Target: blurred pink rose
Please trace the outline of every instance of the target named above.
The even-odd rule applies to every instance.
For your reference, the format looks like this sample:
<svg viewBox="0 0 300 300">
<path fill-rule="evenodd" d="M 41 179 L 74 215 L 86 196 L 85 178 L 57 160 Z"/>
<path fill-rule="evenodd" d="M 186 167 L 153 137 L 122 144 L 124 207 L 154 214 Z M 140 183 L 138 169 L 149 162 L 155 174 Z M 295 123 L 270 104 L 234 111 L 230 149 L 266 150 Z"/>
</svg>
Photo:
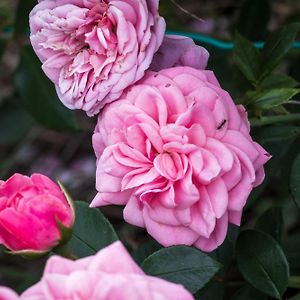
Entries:
<svg viewBox="0 0 300 300">
<path fill-rule="evenodd" d="M 175 35 L 165 35 L 163 43 L 159 49 L 154 56 L 152 63 L 149 70 L 155 71 L 159 71 L 163 69 L 178 66 L 187 66 L 192 67 L 198 69 L 205 69 L 207 65 L 209 57 L 209 53 L 205 48 L 196 45 L 193 40 L 187 37 Z"/>
<path fill-rule="evenodd" d="M 192 300 L 193 296 L 181 285 L 168 282 L 158 278 L 147 276 L 134 262 L 120 242 L 115 243 L 103 249 L 93 256 L 74 261 L 57 256 L 50 257 L 48 261 L 41 281 L 24 292 L 19 298 L 23 300 L 42 299 L 48 299 L 59 300 L 66 299 L 70 300 L 74 299 L 91 300 L 162 300 Z M 9 298 L 3 299 L 10 300 Z"/>
<path fill-rule="evenodd" d="M 8 288 L 4 287 L 1 287 L 0 285 L 0 300 L 18 300 L 19 298 L 17 294 L 12 290 Z"/>
<path fill-rule="evenodd" d="M 163 247 L 180 244 L 191 245 L 205 251 L 212 251 L 224 241 L 227 232 L 228 222 L 239 226 L 243 208 L 252 189 L 263 181 L 264 177 L 263 165 L 269 160 L 270 156 L 260 145 L 254 142 L 249 134 L 249 124 L 244 106 L 236 106 L 227 92 L 221 89 L 212 71 L 202 71 L 187 67 L 178 67 L 163 70 L 157 73 L 147 72 L 145 78 L 122 96 L 120 100 L 107 106 L 99 116 L 93 139 L 93 145 L 97 158 L 96 186 L 98 193 L 90 205 L 94 207 L 112 204 L 125 205 L 124 217 L 127 222 L 145 228 Z"/>
<path fill-rule="evenodd" d="M 149 68 L 154 54 L 161 45 L 165 30 L 165 20 L 158 15 L 158 0 L 68 0 L 41 0 L 33 10 L 30 15 L 31 40 L 33 48 L 43 64 L 42 68 L 48 77 L 54 82 L 59 98 L 68 108 L 85 110 L 89 116 L 97 114 L 104 105 L 118 98 L 124 89 L 143 77 L 145 70 Z"/>
<path fill-rule="evenodd" d="M 30 178 L 19 174 L 15 174 L 5 182 L 0 180 L 0 243 L 12 251 L 19 251 L 23 250 L 30 251 L 47 251 L 56 246 L 61 238 L 61 234 L 57 222 L 58 221 L 66 227 L 72 227 L 74 219 L 74 214 L 64 194 L 57 185 L 44 175 L 38 174 L 33 174 Z"/>
</svg>

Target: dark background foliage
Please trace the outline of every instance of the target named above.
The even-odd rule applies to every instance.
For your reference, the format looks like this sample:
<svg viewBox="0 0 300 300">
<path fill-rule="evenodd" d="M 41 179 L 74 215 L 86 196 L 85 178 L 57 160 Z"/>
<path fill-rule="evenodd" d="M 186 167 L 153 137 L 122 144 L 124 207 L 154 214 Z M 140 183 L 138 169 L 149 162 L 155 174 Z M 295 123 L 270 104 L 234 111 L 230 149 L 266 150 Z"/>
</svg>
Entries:
<svg viewBox="0 0 300 300">
<path fill-rule="evenodd" d="M 295 38 L 299 40 L 298 25 L 283 26 L 300 20 L 300 1 L 240 0 L 183 0 L 179 1 L 161 0 L 161 13 L 167 20 L 168 30 L 198 33 L 225 41 L 234 41 L 236 47 L 232 50 L 223 49 L 201 42 L 210 52 L 209 68 L 214 70 L 223 87 L 229 91 L 236 102 L 246 104 L 252 124 L 252 135 L 274 156 L 266 168 L 266 179 L 263 185 L 252 192 L 244 213 L 241 230 L 235 227 L 230 228 L 226 241 L 220 248 L 208 256 L 191 248 L 181 247 L 161 250 L 148 257 L 152 253 L 160 249 L 159 245 L 150 239 L 144 230 L 125 224 L 122 220 L 122 208 L 112 207 L 100 209 L 111 222 L 120 238 L 147 272 L 184 284 L 201 299 L 230 299 L 234 300 L 271 299 L 300 299 L 300 254 L 300 105 L 298 90 L 300 78 L 300 49 L 290 49 Z M 36 0 L 0 0 L 0 177 L 3 181 L 16 172 L 27 174 L 38 172 L 63 182 L 74 198 L 90 202 L 95 193 L 95 159 L 91 144 L 91 137 L 96 120 L 87 118 L 84 113 L 67 110 L 58 100 L 53 86 L 41 71 L 40 64 L 29 44 L 28 15 Z M 0 250 L 0 284 L 11 286 L 20 292 L 39 279 L 45 259 L 28 262 L 21 258 L 12 257 Z M 82 217 L 93 221 L 83 224 L 76 224 L 75 233 L 83 236 L 93 233 L 90 245 L 80 245 L 74 237 L 70 243 L 80 257 L 91 254 L 91 248 L 99 249 L 117 237 L 110 228 L 105 239 L 93 245 L 97 241 L 95 225 L 108 226 L 103 216 L 96 211 L 90 212 L 83 204 L 79 204 Z M 275 31 L 262 51 L 256 50 L 249 41 L 265 41 L 270 33 Z M 177 270 L 176 276 L 169 269 L 170 277 L 163 274 L 170 264 Z M 183 270 L 178 271 L 182 262 L 188 269 L 188 274 Z M 178 266 L 174 265 L 174 261 L 178 261 Z"/>
</svg>

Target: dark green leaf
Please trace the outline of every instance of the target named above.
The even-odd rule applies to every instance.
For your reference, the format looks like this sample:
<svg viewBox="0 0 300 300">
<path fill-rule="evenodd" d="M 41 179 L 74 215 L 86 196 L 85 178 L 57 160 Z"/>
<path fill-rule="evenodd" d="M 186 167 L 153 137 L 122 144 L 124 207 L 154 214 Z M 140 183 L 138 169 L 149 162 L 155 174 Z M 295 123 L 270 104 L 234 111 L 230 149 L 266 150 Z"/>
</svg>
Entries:
<svg viewBox="0 0 300 300">
<path fill-rule="evenodd" d="M 14 27 L 15 35 L 21 36 L 26 35 L 29 33 L 29 14 L 33 7 L 37 4 L 37 0 L 20 0 L 18 3 L 17 12 Z"/>
<path fill-rule="evenodd" d="M 265 39 L 266 33 L 267 25 L 269 21 L 271 12 L 271 6 L 269 0 L 243 0 L 241 6 L 238 21 L 236 25 L 236 29 L 244 36 L 251 40 L 255 41 Z"/>
<path fill-rule="evenodd" d="M 294 161 L 291 173 L 290 183 L 290 187 L 292 195 L 295 201 L 299 208 L 300 208 L 300 152 Z"/>
<path fill-rule="evenodd" d="M 258 130 L 252 130 L 252 135 L 256 141 L 260 144 L 272 155 L 272 159 L 266 164 L 265 169 L 266 178 L 260 186 L 252 191 L 246 205 L 246 209 L 252 206 L 259 197 L 271 180 L 278 172 L 283 166 L 282 161 L 284 159 L 292 145 L 297 139 L 300 133 L 300 127 L 292 126 L 270 126 L 262 128 Z"/>
<path fill-rule="evenodd" d="M 223 300 L 224 290 L 224 285 L 221 283 L 216 282 L 212 282 L 212 283 L 207 284 L 204 288 L 197 292 L 196 296 L 196 300 Z"/>
<path fill-rule="evenodd" d="M 56 129 L 65 130 L 63 129 L 73 130 L 77 129 L 74 112 L 66 109 L 57 97 L 54 86 L 44 75 L 41 69 L 41 65 L 30 46 L 25 46 L 22 51 L 21 60 L 15 79 L 17 88 L 23 100 L 26 107 L 35 120 L 43 125 L 52 129 Z"/>
<path fill-rule="evenodd" d="M 259 51 L 253 46 L 253 44 L 238 33 L 236 33 L 234 43 L 235 45 L 233 51 L 233 58 L 235 62 L 240 70 L 251 83 L 256 83 L 259 69 L 260 57 Z"/>
<path fill-rule="evenodd" d="M 267 300 L 268 298 L 269 297 L 264 294 L 263 294 L 249 285 L 245 285 L 245 286 L 238 290 L 231 299 L 232 300 Z"/>
<path fill-rule="evenodd" d="M 133 259 L 139 264 L 141 264 L 148 256 L 162 248 L 163 247 L 154 240 L 150 240 L 150 241 L 144 244 L 137 249 L 132 255 Z"/>
<path fill-rule="evenodd" d="M 12 144 L 18 141 L 28 131 L 32 124 L 32 120 L 28 113 L 20 107 L 15 105 L 11 102 L 6 101 L 3 105 L 0 106 L 0 128 L 2 129 L 0 132 L 0 145 L 5 145 Z"/>
<path fill-rule="evenodd" d="M 262 80 L 272 72 L 276 66 L 280 63 L 291 47 L 291 46 L 295 39 L 300 27 L 300 23 L 292 23 L 281 28 L 272 33 L 267 39 L 262 51 L 261 72 L 260 76 L 260 80 Z"/>
<path fill-rule="evenodd" d="M 281 299 L 281 297 L 285 291 L 288 285 L 289 271 L 288 263 L 283 251 L 278 243 L 270 236 L 262 232 L 251 230 L 246 230 L 241 233 L 238 238 L 236 251 L 237 255 L 237 262 L 239 269 L 246 280 L 257 289 L 277 299 Z"/>
<path fill-rule="evenodd" d="M 282 88 L 280 89 L 275 89 L 268 91 L 252 95 L 252 99 L 255 100 L 255 105 L 257 108 L 264 109 L 269 109 L 276 106 L 280 105 L 288 101 L 294 96 L 300 92 L 300 89 L 286 88 Z"/>
<path fill-rule="evenodd" d="M 176 246 L 174 247 L 164 248 L 151 255 L 143 262 L 142 267 L 145 272 L 150 275 L 159 277 L 169 281 L 182 284 L 190 291 L 194 293 L 204 286 L 220 269 L 221 265 L 207 255 L 196 249 L 191 247 L 181 246 Z"/>
<path fill-rule="evenodd" d="M 98 209 L 93 208 L 89 208 L 88 204 L 84 202 L 76 201 L 76 218 L 73 230 L 73 235 L 69 243 L 70 247 L 76 256 L 81 257 L 92 255 L 96 253 L 101 249 L 119 239 L 118 238 L 112 226 L 109 222 Z"/>
<path fill-rule="evenodd" d="M 269 90 L 281 88 L 293 88 L 298 86 L 300 84 L 296 80 L 289 76 L 284 74 L 272 74 L 266 78 L 262 83 L 262 88 L 266 90 Z"/>
<path fill-rule="evenodd" d="M 299 258 L 300 248 L 300 231 L 298 230 L 297 232 L 287 235 L 284 238 L 283 248 L 288 260 L 290 266 L 291 272 L 298 273 L 300 272 L 300 262 Z M 295 216 L 299 221 L 299 214 Z M 295 208 L 294 206 L 294 211 L 300 211 Z"/>
<path fill-rule="evenodd" d="M 292 123 L 290 122 L 300 121 L 300 113 L 291 114 L 275 116 L 263 116 L 259 118 L 251 118 L 250 121 L 252 127 L 259 127 L 263 126 L 268 125 L 283 123 Z"/>
<path fill-rule="evenodd" d="M 263 213 L 257 221 L 255 227 L 256 229 L 264 232 L 270 235 L 271 236 L 280 243 L 281 243 L 282 235 L 283 222 L 282 209 L 278 207 L 275 207 L 270 209 Z"/>
</svg>

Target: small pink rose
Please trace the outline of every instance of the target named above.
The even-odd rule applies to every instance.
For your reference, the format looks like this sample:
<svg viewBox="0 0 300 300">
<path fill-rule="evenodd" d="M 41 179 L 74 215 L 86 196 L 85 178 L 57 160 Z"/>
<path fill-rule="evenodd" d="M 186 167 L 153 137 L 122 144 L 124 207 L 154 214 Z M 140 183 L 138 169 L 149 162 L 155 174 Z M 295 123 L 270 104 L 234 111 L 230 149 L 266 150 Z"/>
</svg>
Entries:
<svg viewBox="0 0 300 300">
<path fill-rule="evenodd" d="M 228 223 L 240 225 L 243 208 L 252 189 L 263 181 L 264 177 L 263 165 L 270 159 L 270 155 L 258 144 L 252 140 L 247 115 L 243 106 L 236 106 L 228 93 L 221 88 L 212 71 L 198 70 L 188 67 L 176 67 L 157 72 L 148 72 L 142 80 L 121 96 L 120 100 L 108 105 L 99 116 L 93 139 L 93 146 L 97 157 L 96 188 L 98 193 L 91 204 L 92 207 L 114 204 L 125 205 L 124 218 L 128 223 L 145 228 L 162 246 L 181 245 L 192 245 L 204 251 L 211 251 L 222 244 L 226 236 Z"/>
<path fill-rule="evenodd" d="M 90 300 L 107 300 L 112 299 L 117 300 L 192 300 L 193 296 L 181 285 L 168 282 L 164 280 L 146 275 L 132 259 L 124 247 L 119 241 L 99 251 L 96 255 L 73 261 L 57 256 L 50 257 L 47 263 L 42 279 L 35 285 L 23 293 L 20 297 L 21 300 L 42 299 L 66 299 L 71 300 L 75 299 Z"/>
<path fill-rule="evenodd" d="M 187 37 L 175 35 L 165 35 L 163 42 L 161 46 L 154 56 L 152 63 L 149 70 L 155 71 L 159 71 L 168 68 L 178 66 L 185 66 L 192 67 L 198 69 L 205 69 L 207 65 L 209 57 L 209 53 L 205 48 L 196 45 L 192 39 Z"/>
<path fill-rule="evenodd" d="M 60 188 L 46 176 L 39 174 L 34 174 L 30 177 L 24 176 L 20 174 L 15 174 L 5 182 L 0 180 L 0 243 L 12 251 L 17 253 L 23 251 L 35 253 L 48 251 L 57 246 L 62 237 L 58 224 L 59 223 L 68 228 L 72 227 L 74 220 L 74 213 L 64 194 Z"/>
<path fill-rule="evenodd" d="M 165 21 L 158 13 L 158 0 L 68 0 L 41 0 L 30 14 L 31 41 L 33 48 L 43 64 L 42 68 L 46 74 L 55 85 L 59 98 L 69 109 L 82 109 L 90 116 L 97 114 L 104 105 L 118 99 L 124 89 L 143 77 L 144 73 L 149 67 L 152 61 L 154 53 L 158 50 L 162 42 L 165 30 Z"/>
</svg>

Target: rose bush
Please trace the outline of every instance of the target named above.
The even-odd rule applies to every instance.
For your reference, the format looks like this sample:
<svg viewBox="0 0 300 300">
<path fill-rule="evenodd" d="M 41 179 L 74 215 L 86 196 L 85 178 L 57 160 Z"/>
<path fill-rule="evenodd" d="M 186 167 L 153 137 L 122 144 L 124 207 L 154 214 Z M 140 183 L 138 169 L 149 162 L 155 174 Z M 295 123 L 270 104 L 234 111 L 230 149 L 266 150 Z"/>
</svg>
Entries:
<svg viewBox="0 0 300 300">
<path fill-rule="evenodd" d="M 175 35 L 165 35 L 163 42 L 161 46 L 154 56 L 152 63 L 149 70 L 155 71 L 159 71 L 168 68 L 178 66 L 186 66 L 193 67 L 197 69 L 205 69 L 207 65 L 209 57 L 208 51 L 204 48 L 195 44 L 193 40 L 187 37 Z"/>
<path fill-rule="evenodd" d="M 146 275 L 134 262 L 120 242 L 115 243 L 101 250 L 95 255 L 74 261 L 57 256 L 52 256 L 48 261 L 41 281 L 24 292 L 19 298 L 23 300 L 40 299 L 58 300 L 61 299 L 82 299 L 105 300 L 111 299 L 128 300 L 192 300 L 193 296 L 181 285 L 168 282 L 164 280 Z M 9 292 L 14 295 L 12 291 L 6 290 L 7 296 Z M 6 298 L 5 300 L 12 300 L 16 298 Z"/>
<path fill-rule="evenodd" d="M 46 176 L 39 174 L 34 174 L 30 177 L 24 176 L 20 174 L 15 174 L 5 182 L 0 180 L 0 243 L 12 251 L 28 251 L 32 252 L 41 251 L 48 251 L 57 245 L 62 237 L 58 222 L 67 228 L 71 228 L 74 222 L 74 213 L 64 194 L 60 188 Z"/>
<path fill-rule="evenodd" d="M 145 71 L 150 66 L 154 54 L 162 43 L 165 27 L 164 19 L 158 15 L 158 0 L 127 0 L 119 1 L 103 0 L 99 1 L 93 0 L 59 0 L 55 1 L 49 0 L 41 0 L 30 14 L 31 42 L 34 49 L 43 64 L 43 69 L 46 74 L 55 85 L 59 98 L 68 108 L 85 110 L 89 116 L 97 114 L 104 105 L 118 98 L 124 89 L 143 77 Z"/>
<path fill-rule="evenodd" d="M 124 217 L 127 222 L 145 228 L 158 242 L 165 246 L 180 244 L 193 245 L 205 251 L 211 251 L 222 243 L 226 235 L 228 223 L 239 225 L 243 208 L 252 189 L 263 181 L 264 175 L 263 165 L 269 160 L 270 156 L 260 145 L 254 142 L 249 134 L 249 125 L 244 106 L 236 106 L 227 92 L 221 89 L 212 71 L 202 71 L 187 67 L 176 67 L 156 72 L 148 72 L 144 79 L 123 95 L 120 100 L 107 106 L 99 116 L 93 139 L 93 145 L 97 158 L 96 188 L 98 192 L 90 206 L 94 207 L 112 204 L 125 205 Z"/>
</svg>

